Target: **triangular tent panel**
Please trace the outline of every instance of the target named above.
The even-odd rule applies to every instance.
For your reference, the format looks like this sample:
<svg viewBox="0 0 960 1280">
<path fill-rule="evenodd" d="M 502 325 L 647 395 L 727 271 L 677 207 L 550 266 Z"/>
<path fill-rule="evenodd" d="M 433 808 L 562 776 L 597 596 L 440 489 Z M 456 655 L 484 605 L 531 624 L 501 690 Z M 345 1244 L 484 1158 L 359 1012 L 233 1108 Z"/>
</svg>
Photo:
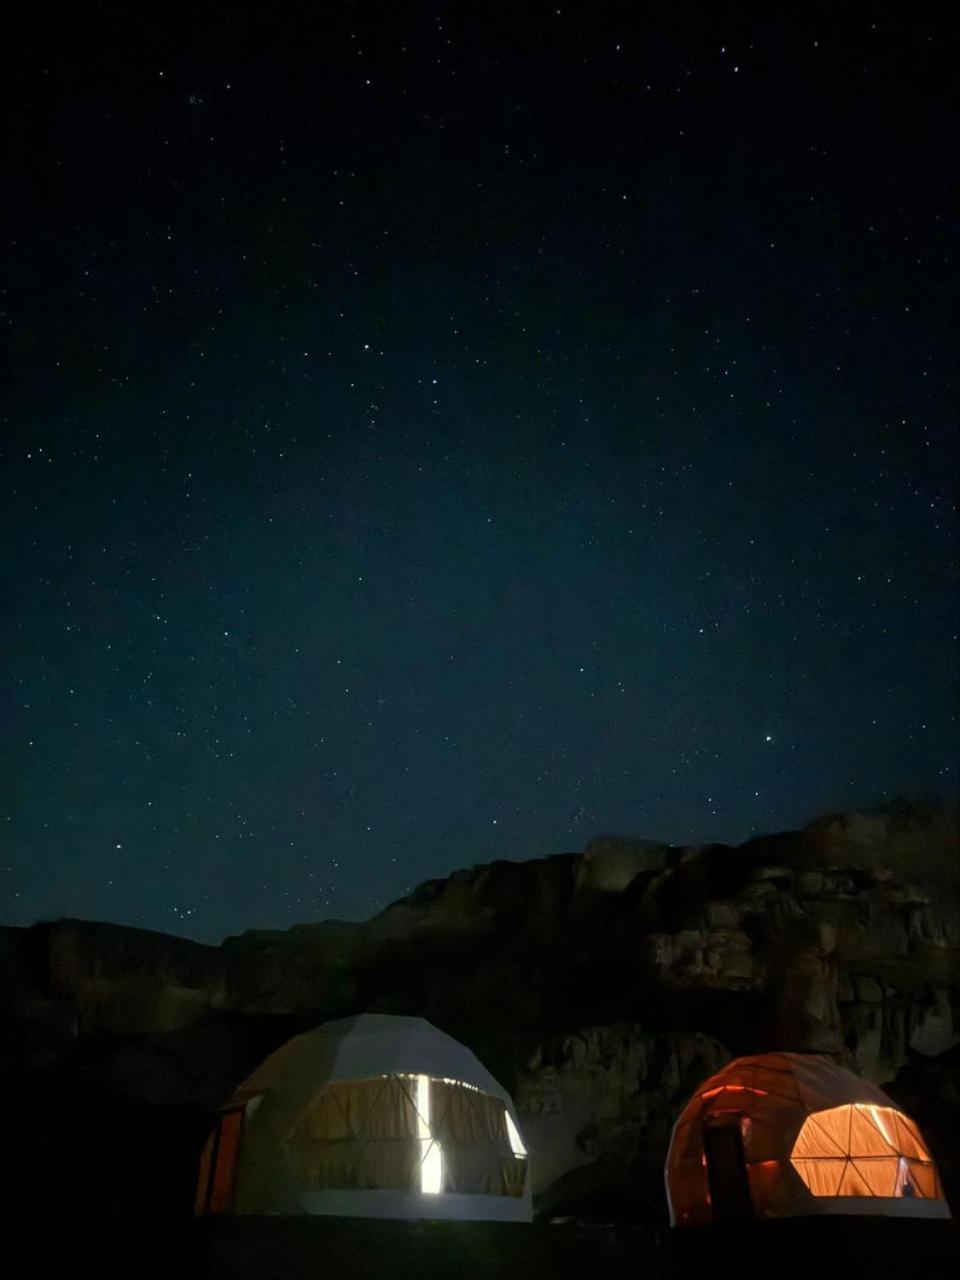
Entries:
<svg viewBox="0 0 960 1280">
<path fill-rule="evenodd" d="M 529 1165 L 511 1098 L 470 1051 L 422 1019 L 366 1014 L 325 1024 L 282 1045 L 239 1087 L 221 1111 L 201 1159 L 197 1198 L 197 1215 L 217 1212 L 319 1214 L 351 1216 L 531 1220 Z"/>
<path fill-rule="evenodd" d="M 665 1174 L 672 1225 L 700 1224 L 731 1216 L 780 1217 L 810 1214 L 879 1214 L 893 1216 L 950 1217 L 935 1165 L 917 1127 L 877 1086 L 840 1067 L 822 1055 L 777 1053 L 738 1059 L 701 1085 L 674 1126 Z"/>
</svg>

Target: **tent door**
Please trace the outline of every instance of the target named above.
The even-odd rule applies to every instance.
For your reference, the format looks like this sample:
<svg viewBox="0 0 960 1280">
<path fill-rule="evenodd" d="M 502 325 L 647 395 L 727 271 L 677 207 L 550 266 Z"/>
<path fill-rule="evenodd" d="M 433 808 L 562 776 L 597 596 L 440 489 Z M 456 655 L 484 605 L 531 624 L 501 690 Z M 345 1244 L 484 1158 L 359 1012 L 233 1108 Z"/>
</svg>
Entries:
<svg viewBox="0 0 960 1280">
<path fill-rule="evenodd" d="M 240 1107 L 222 1112 L 203 1152 L 196 1207 L 197 1216 L 228 1211 L 232 1208 L 234 1187 L 244 1113 L 244 1109 Z"/>
<path fill-rule="evenodd" d="M 746 1167 L 740 1113 L 709 1117 L 703 1127 L 703 1143 L 706 1160 L 713 1221 L 744 1219 L 754 1216 Z"/>
</svg>

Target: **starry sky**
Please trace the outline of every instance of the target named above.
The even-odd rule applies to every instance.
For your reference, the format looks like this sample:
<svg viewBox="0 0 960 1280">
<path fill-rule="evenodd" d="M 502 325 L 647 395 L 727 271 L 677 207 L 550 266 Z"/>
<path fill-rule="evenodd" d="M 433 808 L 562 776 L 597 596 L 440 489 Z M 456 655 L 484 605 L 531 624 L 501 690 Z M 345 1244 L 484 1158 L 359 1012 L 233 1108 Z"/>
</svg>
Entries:
<svg viewBox="0 0 960 1280">
<path fill-rule="evenodd" d="M 957 795 L 956 123 L 946 97 L 955 72 L 944 6 L 764 6 L 389 2 L 265 6 L 81 6 L 60 24 L 40 12 L 4 50 L 3 405 L 0 432 L 3 691 L 0 922 L 22 925 L 63 914 L 115 921 L 213 941 L 246 928 L 369 915 L 423 880 L 475 862 L 576 850 L 600 832 L 684 842 L 732 841 L 901 794 Z"/>
</svg>

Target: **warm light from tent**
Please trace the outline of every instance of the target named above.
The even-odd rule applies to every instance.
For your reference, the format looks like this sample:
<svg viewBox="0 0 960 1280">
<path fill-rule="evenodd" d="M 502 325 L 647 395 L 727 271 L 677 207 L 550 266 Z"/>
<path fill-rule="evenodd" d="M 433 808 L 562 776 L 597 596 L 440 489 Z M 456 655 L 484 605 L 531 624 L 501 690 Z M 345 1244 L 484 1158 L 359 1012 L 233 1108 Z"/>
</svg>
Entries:
<svg viewBox="0 0 960 1280">
<path fill-rule="evenodd" d="M 892 1136 L 883 1116 L 884 1108 L 880 1108 L 875 1105 L 869 1104 L 856 1108 L 867 1112 L 882 1135 L 887 1143 L 892 1147 L 896 1148 L 897 1144 L 896 1138 Z"/>
<path fill-rule="evenodd" d="M 526 1156 L 527 1152 L 514 1122 L 508 1110 L 505 1109 L 505 1115 L 506 1125 L 511 1147 L 513 1153 L 516 1157 L 521 1158 Z"/>
<path fill-rule="evenodd" d="M 760 1096 L 768 1096 L 767 1091 L 750 1086 L 734 1084 L 725 1084 L 699 1094 L 700 1098 L 706 1100 L 725 1092 L 748 1092 Z"/>
<path fill-rule="evenodd" d="M 420 1163 L 421 1179 L 421 1193 L 436 1194 L 442 1191 L 443 1176 L 442 1155 L 440 1146 L 433 1138 L 430 1123 L 430 1078 L 425 1075 L 417 1075 L 416 1103 L 421 1159 Z"/>
<path fill-rule="evenodd" d="M 892 1108 L 870 1104 L 847 1104 L 809 1114 L 794 1144 L 790 1161 L 813 1196 L 939 1199 L 941 1194 L 933 1162 L 915 1127 L 904 1115 Z"/>
</svg>

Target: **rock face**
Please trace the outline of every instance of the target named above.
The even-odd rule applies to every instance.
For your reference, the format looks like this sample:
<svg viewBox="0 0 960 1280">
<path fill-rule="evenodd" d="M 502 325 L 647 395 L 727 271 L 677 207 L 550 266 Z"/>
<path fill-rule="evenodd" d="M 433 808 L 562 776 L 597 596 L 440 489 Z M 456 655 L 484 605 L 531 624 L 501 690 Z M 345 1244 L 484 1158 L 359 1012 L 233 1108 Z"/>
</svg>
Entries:
<svg viewBox="0 0 960 1280">
<path fill-rule="evenodd" d="M 79 1032 L 126 1036 L 171 1030 L 202 1024 L 214 1008 L 223 1003 L 223 986 L 217 949 L 183 939 L 132 928 L 83 922 L 66 922 L 49 930 L 47 960 L 51 994 L 65 1001 L 75 1013 Z"/>
<path fill-rule="evenodd" d="M 119 927 L 71 921 L 2 932 L 0 998 L 17 1032 L 7 1051 L 11 1071 L 44 1074 L 56 1069 L 102 1095 L 153 1107 L 211 1107 L 264 1055 L 294 1031 L 360 1010 L 420 1014 L 471 1046 L 516 1096 L 534 1159 L 537 1205 L 544 1215 L 594 1211 L 633 1220 L 662 1213 L 662 1167 L 671 1123 L 695 1085 L 733 1055 L 774 1048 L 825 1051 L 896 1093 L 900 1080 L 951 1181 L 953 1166 L 940 1121 L 960 1091 L 957 1084 L 960 932 L 958 813 L 902 808 L 824 818 L 803 831 L 759 838 L 740 846 L 675 847 L 614 837 L 594 839 L 583 852 L 524 863 L 494 862 L 427 883 L 364 924 L 324 923 L 228 939 L 218 948 Z"/>
<path fill-rule="evenodd" d="M 616 1208 L 620 1220 L 631 1221 L 644 1216 L 636 1206 L 650 1204 L 662 1196 L 663 1164 L 673 1121 L 699 1082 L 725 1065 L 730 1055 L 718 1041 L 698 1033 L 652 1033 L 630 1022 L 585 1029 L 553 1040 L 534 1053 L 515 1085 L 515 1102 L 524 1120 L 526 1141 L 536 1156 L 533 1166 L 534 1188 L 540 1214 L 562 1213 L 571 1206 Z"/>
</svg>

